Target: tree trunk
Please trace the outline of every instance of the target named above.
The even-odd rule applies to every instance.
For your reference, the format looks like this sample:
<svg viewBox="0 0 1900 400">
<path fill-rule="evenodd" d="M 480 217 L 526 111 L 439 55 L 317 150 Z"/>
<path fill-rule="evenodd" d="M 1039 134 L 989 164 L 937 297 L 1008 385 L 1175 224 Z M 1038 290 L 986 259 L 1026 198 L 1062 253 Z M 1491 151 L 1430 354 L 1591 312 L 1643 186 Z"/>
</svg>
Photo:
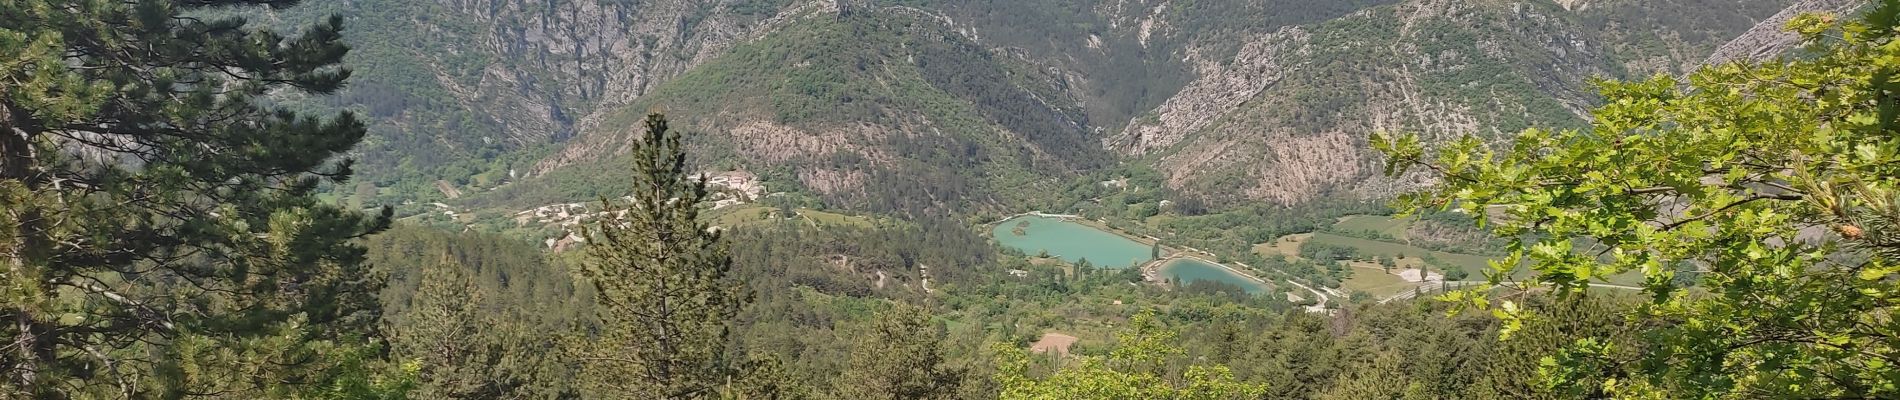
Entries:
<svg viewBox="0 0 1900 400">
<path fill-rule="evenodd" d="M 21 388 L 34 388 L 39 375 L 39 367 L 54 360 L 54 341 L 42 337 L 50 332 L 50 325 L 37 317 L 31 301 L 24 304 L 14 304 L 0 311 L 10 316 L 14 339 L 10 346 L 16 348 L 15 365 L 6 365 L 15 384 Z M 10 213 L 6 218 L 17 222 L 16 230 L 9 235 L 0 236 L 0 258 L 4 258 L 7 275 L 13 276 L 16 282 L 44 283 L 30 258 L 43 233 L 41 215 L 37 206 L 0 201 L 0 212 Z M 4 102 L 0 102 L 0 184 L 9 181 L 16 182 L 30 195 L 38 189 L 41 179 L 31 176 L 36 156 L 32 147 L 32 133 L 20 126 L 23 115 Z"/>
<path fill-rule="evenodd" d="M 36 184 L 28 180 L 29 165 L 35 158 L 31 144 L 30 133 L 21 127 L 17 126 L 19 122 L 14 109 L 4 102 L 0 102 L 0 180 L 16 180 L 27 185 L 30 190 Z"/>
</svg>

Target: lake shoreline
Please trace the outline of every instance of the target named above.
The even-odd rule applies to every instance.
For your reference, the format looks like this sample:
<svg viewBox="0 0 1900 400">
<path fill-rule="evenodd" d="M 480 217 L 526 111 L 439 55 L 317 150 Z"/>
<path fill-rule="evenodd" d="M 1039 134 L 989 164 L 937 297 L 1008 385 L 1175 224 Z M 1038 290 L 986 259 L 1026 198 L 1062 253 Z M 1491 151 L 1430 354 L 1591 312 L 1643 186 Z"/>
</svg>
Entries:
<svg viewBox="0 0 1900 400">
<path fill-rule="evenodd" d="M 1146 280 L 1154 284 L 1166 286 L 1168 277 L 1163 270 L 1167 269 L 1169 263 L 1185 260 L 1190 260 L 1221 269 L 1230 274 L 1260 285 L 1263 292 L 1277 286 L 1272 283 L 1239 268 L 1192 255 L 1177 255 L 1155 260 L 1143 265 L 1143 275 Z"/>
<path fill-rule="evenodd" d="M 1280 286 L 1249 271 L 1235 266 L 1215 261 L 1219 256 L 1196 248 L 1161 244 L 1162 256 L 1117 269 L 1138 268 L 1144 281 L 1168 288 L 1168 276 L 1164 272 L 1169 263 L 1184 260 L 1190 260 L 1215 267 L 1227 274 L 1239 277 L 1246 281 L 1259 286 L 1261 291 L 1269 291 Z M 1005 225 L 1012 221 L 1028 217 L 1054 220 L 1083 227 L 1151 248 L 1161 243 L 1162 239 L 1150 236 L 1139 236 L 1111 226 L 1106 221 L 1088 219 L 1078 215 L 1054 214 L 1038 211 L 1031 211 L 1012 215 L 986 225 L 985 231 L 999 245 L 1033 253 L 1027 249 L 1003 243 L 1002 232 L 1010 227 Z M 1060 254 L 1050 251 L 1049 256 L 1071 263 Z"/>
<path fill-rule="evenodd" d="M 1136 268 L 1153 259 L 1150 252 L 1155 242 L 1126 234 L 1078 216 L 1046 213 L 1037 211 L 1019 214 L 986 226 L 988 235 L 997 245 L 1030 254 L 1042 254 L 1072 264 L 1085 260 L 1105 269 L 1123 269 Z M 1020 232 L 1015 232 L 1019 228 L 1027 228 Z"/>
</svg>

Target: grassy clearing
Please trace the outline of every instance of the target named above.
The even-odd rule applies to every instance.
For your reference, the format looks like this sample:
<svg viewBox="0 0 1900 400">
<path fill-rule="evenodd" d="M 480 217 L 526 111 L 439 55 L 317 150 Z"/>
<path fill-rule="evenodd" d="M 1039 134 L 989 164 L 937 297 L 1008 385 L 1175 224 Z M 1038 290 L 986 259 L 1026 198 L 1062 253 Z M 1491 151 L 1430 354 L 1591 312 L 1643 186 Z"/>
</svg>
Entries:
<svg viewBox="0 0 1900 400">
<path fill-rule="evenodd" d="M 1254 253 L 1264 256 L 1282 255 L 1288 257 L 1298 257 L 1300 245 L 1311 238 L 1314 234 L 1308 233 L 1283 236 L 1267 243 L 1256 244 L 1253 248 Z"/>
<path fill-rule="evenodd" d="M 1375 264 L 1360 262 L 1349 263 L 1354 268 L 1353 275 L 1342 283 L 1342 288 L 1348 292 L 1357 291 L 1364 291 L 1378 298 L 1383 298 L 1413 290 L 1417 283 L 1408 282 L 1396 275 L 1386 273 L 1382 268 Z"/>
<path fill-rule="evenodd" d="M 1353 215 L 1340 218 L 1333 226 L 1336 229 L 1347 231 L 1374 231 L 1395 237 L 1403 237 L 1406 231 L 1411 225 L 1411 220 L 1394 219 L 1389 216 L 1367 215 Z"/>
<path fill-rule="evenodd" d="M 870 227 L 874 225 L 870 219 L 863 217 L 806 209 L 800 209 L 796 211 L 800 217 L 824 225 L 852 225 L 862 227 Z"/>
<path fill-rule="evenodd" d="M 1263 256 L 1280 255 L 1298 258 L 1300 246 L 1308 241 L 1352 247 L 1358 250 L 1359 254 L 1364 257 L 1392 256 L 1400 267 L 1414 268 L 1423 263 L 1423 256 L 1429 255 L 1443 262 L 1461 267 L 1474 274 L 1488 267 L 1488 257 L 1484 256 L 1437 251 L 1433 251 L 1416 246 L 1351 237 L 1327 233 L 1308 233 L 1283 236 L 1271 242 L 1255 245 L 1252 251 Z"/>
<path fill-rule="evenodd" d="M 1415 268 L 1422 264 L 1422 256 L 1428 254 L 1446 264 L 1462 267 L 1469 275 L 1465 280 L 1483 280 L 1483 272 L 1489 270 L 1489 261 L 1493 257 L 1467 254 L 1433 251 L 1413 246 L 1323 233 L 1313 234 L 1312 239 L 1325 243 L 1351 246 L 1359 249 L 1361 254 L 1371 256 L 1404 254 L 1407 258 L 1396 260 L 1400 268 Z M 1640 286 L 1645 279 L 1640 271 L 1631 271 L 1602 278 L 1599 282 L 1631 286 Z M 1511 279 L 1527 279 L 1534 273 L 1527 269 L 1519 269 Z M 1297 245 L 1291 249 L 1297 253 Z M 1588 246 L 1579 246 L 1580 249 Z"/>
<path fill-rule="evenodd" d="M 717 211 L 717 215 L 713 217 L 711 225 L 723 227 L 733 227 L 762 222 L 777 217 L 770 214 L 775 209 L 766 206 L 754 204 L 735 206 Z M 795 211 L 798 215 L 797 219 L 816 225 L 849 225 L 863 227 L 872 227 L 874 222 L 869 218 L 801 208 Z"/>
<path fill-rule="evenodd" d="M 1163 213 L 1148 218 L 1139 222 L 1139 224 L 1151 230 L 1161 230 L 1171 222 L 1180 218 L 1178 215 L 1167 213 Z"/>
<path fill-rule="evenodd" d="M 1290 257 L 1298 257 L 1300 245 L 1310 240 L 1322 243 L 1353 247 L 1364 257 L 1390 256 L 1395 258 L 1397 268 L 1417 268 L 1425 264 L 1422 256 L 1429 255 L 1439 260 L 1441 265 L 1452 265 L 1460 267 L 1470 274 L 1465 280 L 1483 280 L 1482 272 L 1489 270 L 1490 256 L 1434 251 L 1410 245 L 1324 233 L 1286 235 L 1273 241 L 1254 246 L 1254 252 L 1263 255 L 1284 255 Z M 1351 266 L 1358 268 L 1353 276 L 1341 283 L 1346 290 L 1363 290 L 1383 298 L 1391 288 L 1386 286 L 1399 278 L 1384 273 L 1379 265 L 1367 262 L 1351 262 Z M 1335 228 L 1350 231 L 1376 231 L 1402 238 L 1411 221 L 1384 216 L 1364 215 L 1344 216 L 1335 224 Z M 1639 270 L 1606 277 L 1602 282 L 1630 286 L 1640 286 L 1645 280 Z M 1531 271 L 1521 268 L 1512 279 L 1526 279 L 1532 275 Z M 1586 241 L 1575 244 L 1578 249 L 1590 249 L 1590 243 Z M 1410 283 L 1398 291 L 1410 291 Z"/>
<path fill-rule="evenodd" d="M 1387 256 L 1406 259 L 1419 258 L 1429 255 L 1444 263 L 1465 268 L 1467 272 L 1475 273 L 1488 267 L 1489 257 L 1485 256 L 1434 251 L 1409 245 L 1364 239 L 1325 233 L 1314 233 L 1310 239 L 1316 242 L 1346 246 L 1356 248 L 1362 256 L 1374 257 L 1379 256 Z"/>
<path fill-rule="evenodd" d="M 1483 272 L 1489 270 L 1489 260 L 1493 257 L 1467 254 L 1432 251 L 1415 246 L 1321 233 L 1316 233 L 1297 238 L 1291 237 L 1300 235 L 1290 235 L 1272 243 L 1256 246 L 1256 252 L 1263 254 L 1286 254 L 1297 257 L 1299 243 L 1309 240 L 1354 247 L 1364 256 L 1374 257 L 1382 255 L 1396 257 L 1403 253 L 1405 258 L 1395 260 L 1398 268 L 1417 268 L 1424 264 L 1422 256 L 1429 254 L 1444 264 L 1454 265 L 1465 269 L 1469 275 L 1465 280 L 1483 280 Z M 1603 278 L 1600 282 L 1630 286 L 1640 286 L 1645 280 L 1640 271 L 1631 271 Z M 1534 273 L 1527 269 L 1519 269 L 1511 278 L 1515 280 L 1527 279 Z M 1354 284 L 1352 280 L 1360 279 L 1365 270 L 1357 270 L 1353 277 L 1341 284 L 1350 286 Z M 1380 273 L 1378 265 L 1369 263 L 1352 263 L 1356 266 L 1363 264 Z"/>
</svg>

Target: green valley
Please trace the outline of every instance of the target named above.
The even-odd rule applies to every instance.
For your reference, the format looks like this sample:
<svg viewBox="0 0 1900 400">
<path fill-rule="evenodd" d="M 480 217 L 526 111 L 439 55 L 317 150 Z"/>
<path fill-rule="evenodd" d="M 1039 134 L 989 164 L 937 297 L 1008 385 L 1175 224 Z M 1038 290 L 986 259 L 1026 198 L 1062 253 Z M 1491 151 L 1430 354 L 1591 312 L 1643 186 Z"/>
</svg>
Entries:
<svg viewBox="0 0 1900 400">
<path fill-rule="evenodd" d="M 0 399 L 768 399 L 863 400 L 1854 399 L 1900 398 L 1900 91 L 1900 0 L 601 0 L 350 0 L 0 0 Z"/>
</svg>

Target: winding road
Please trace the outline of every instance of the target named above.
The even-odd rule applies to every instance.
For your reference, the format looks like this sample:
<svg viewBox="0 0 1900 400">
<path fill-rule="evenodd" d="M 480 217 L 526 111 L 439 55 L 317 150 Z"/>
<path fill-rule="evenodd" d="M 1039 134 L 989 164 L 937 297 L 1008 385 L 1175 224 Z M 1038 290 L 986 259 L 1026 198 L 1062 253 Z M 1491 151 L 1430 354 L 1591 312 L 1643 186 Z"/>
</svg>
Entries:
<svg viewBox="0 0 1900 400">
<path fill-rule="evenodd" d="M 1292 280 L 1286 280 L 1285 282 L 1309 291 L 1313 293 L 1317 299 L 1315 304 L 1305 308 L 1307 312 L 1326 312 L 1326 307 L 1328 300 L 1328 296 L 1322 292 Z"/>
</svg>

